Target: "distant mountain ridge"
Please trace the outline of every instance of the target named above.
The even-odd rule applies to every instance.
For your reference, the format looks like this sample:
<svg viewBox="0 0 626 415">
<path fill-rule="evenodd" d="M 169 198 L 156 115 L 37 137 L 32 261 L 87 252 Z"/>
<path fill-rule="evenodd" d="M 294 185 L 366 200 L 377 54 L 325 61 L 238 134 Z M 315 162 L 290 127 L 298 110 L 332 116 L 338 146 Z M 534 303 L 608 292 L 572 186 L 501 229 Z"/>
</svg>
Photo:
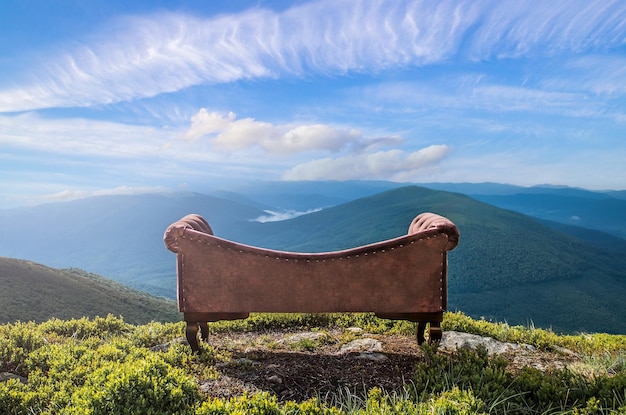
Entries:
<svg viewBox="0 0 626 415">
<path fill-rule="evenodd" d="M 341 182 L 307 181 L 305 182 L 260 182 L 253 185 L 243 186 L 231 190 L 241 198 L 244 194 L 248 199 L 262 200 L 265 206 L 303 211 L 333 206 L 385 191 L 401 187 L 416 185 L 430 189 L 463 194 L 498 207 L 518 212 L 536 218 L 608 233 L 626 240 L 626 191 L 593 191 L 565 186 L 539 185 L 528 187 L 489 182 L 481 183 L 403 183 L 379 181 L 351 181 Z M 573 232 L 579 237 L 581 233 Z"/>
<path fill-rule="evenodd" d="M 384 182 L 368 186 L 358 182 L 354 191 L 349 191 L 351 183 L 323 184 L 304 182 L 291 197 L 280 185 L 272 187 L 276 195 L 296 200 L 299 195 L 321 195 L 323 200 L 340 195 L 367 195 L 316 212 L 285 221 L 261 223 L 255 221 L 274 200 L 268 195 L 263 203 L 256 201 L 253 193 L 240 195 L 237 188 L 226 199 L 199 194 L 112 196 L 27 208 L 0 210 L 0 225 L 4 231 L 0 236 L 0 255 L 27 259 L 58 267 L 80 267 L 155 294 L 173 297 L 175 290 L 175 256 L 164 248 L 162 241 L 163 232 L 168 225 L 188 213 L 199 213 L 207 219 L 218 236 L 253 245 L 300 251 L 329 250 L 355 246 L 404 234 L 414 216 L 424 211 L 431 211 L 447 216 L 455 222 L 461 231 L 461 244 L 450 255 L 450 309 L 459 309 L 475 317 L 481 316 L 523 324 L 531 321 L 540 326 L 569 331 L 605 331 L 611 333 L 626 333 L 626 309 L 622 300 L 626 290 L 625 257 L 618 239 L 596 231 L 590 232 L 578 227 L 542 221 L 481 202 L 463 194 Z M 302 207 L 314 202 L 314 196 L 303 199 Z M 614 244 L 615 249 L 606 251 L 604 244 Z"/>
</svg>

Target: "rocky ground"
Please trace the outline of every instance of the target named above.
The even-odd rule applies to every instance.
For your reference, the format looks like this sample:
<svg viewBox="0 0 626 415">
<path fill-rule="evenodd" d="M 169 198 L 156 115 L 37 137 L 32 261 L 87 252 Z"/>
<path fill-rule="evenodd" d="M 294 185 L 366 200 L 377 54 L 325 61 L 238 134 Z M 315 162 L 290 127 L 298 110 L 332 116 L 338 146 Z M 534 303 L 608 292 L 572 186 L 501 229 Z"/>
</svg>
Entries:
<svg viewBox="0 0 626 415">
<path fill-rule="evenodd" d="M 342 392 L 363 393 L 375 386 L 389 392 L 400 390 L 412 377 L 416 364 L 424 358 L 424 354 L 413 336 L 389 335 L 373 335 L 356 328 L 343 331 L 333 331 L 249 333 L 223 333 L 211 335 L 209 341 L 215 353 L 218 375 L 213 379 L 203 381 L 200 386 L 203 392 L 210 396 L 223 398 L 263 390 L 277 395 L 280 399 L 301 401 L 314 397 L 324 399 Z M 457 347 L 470 347 L 485 346 L 490 354 L 498 354 L 510 360 L 509 369 L 515 371 L 525 366 L 531 366 L 541 370 L 558 369 L 579 363 L 580 358 L 568 350 L 540 351 L 531 346 L 497 342 L 492 339 L 463 333 L 445 332 L 438 353 L 454 353 Z"/>
</svg>

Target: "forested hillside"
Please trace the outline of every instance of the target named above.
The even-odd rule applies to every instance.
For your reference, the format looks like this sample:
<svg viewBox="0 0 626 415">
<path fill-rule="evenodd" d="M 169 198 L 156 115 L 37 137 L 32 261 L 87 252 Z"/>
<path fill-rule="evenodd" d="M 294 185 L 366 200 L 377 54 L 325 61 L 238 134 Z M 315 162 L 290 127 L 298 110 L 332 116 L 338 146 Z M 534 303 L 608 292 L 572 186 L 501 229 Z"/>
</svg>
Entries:
<svg viewBox="0 0 626 415">
<path fill-rule="evenodd" d="M 131 289 L 113 281 L 76 269 L 59 270 L 50 268 L 33 262 L 0 257 L 0 323 L 20 321 L 44 321 L 52 318 L 65 319 L 113 315 L 122 316 L 129 322 L 141 324 L 153 321 L 177 321 L 181 318 L 174 301 L 151 296 L 143 292 Z"/>
<path fill-rule="evenodd" d="M 463 195 L 426 189 L 414 186 L 392 190 L 287 221 L 273 223 L 253 224 L 255 228 L 248 241 L 262 246 L 303 251 L 320 251 L 350 247 L 404 234 L 414 216 L 425 211 L 437 212 L 451 219 L 459 228 L 461 235 L 459 246 L 449 254 L 450 268 L 450 307 L 478 316 L 484 316 L 523 324 L 532 323 L 561 330 L 605 331 L 616 333 L 626 333 L 626 305 L 621 299 L 626 291 L 626 259 L 619 253 L 606 251 L 586 241 L 557 231 L 532 218 L 483 203 Z"/>
</svg>

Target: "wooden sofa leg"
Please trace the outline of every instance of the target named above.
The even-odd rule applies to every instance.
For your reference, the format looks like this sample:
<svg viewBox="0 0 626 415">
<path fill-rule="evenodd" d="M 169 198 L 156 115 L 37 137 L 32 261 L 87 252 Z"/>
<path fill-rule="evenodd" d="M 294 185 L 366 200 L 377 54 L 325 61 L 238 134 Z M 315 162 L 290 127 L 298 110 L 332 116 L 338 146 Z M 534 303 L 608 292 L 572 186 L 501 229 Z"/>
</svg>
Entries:
<svg viewBox="0 0 626 415">
<path fill-rule="evenodd" d="M 426 323 L 424 322 L 418 322 L 416 326 L 416 334 L 417 344 L 420 345 L 424 343 L 425 339 L 425 335 Z"/>
<path fill-rule="evenodd" d="M 201 339 L 204 341 L 208 341 L 209 331 L 207 322 L 203 322 L 199 323 L 200 327 Z"/>
<path fill-rule="evenodd" d="M 200 351 L 197 334 L 199 330 L 199 322 L 187 322 L 186 333 L 186 337 L 189 344 L 191 348 L 193 353 L 199 353 Z"/>
<path fill-rule="evenodd" d="M 441 341 L 442 337 L 442 330 L 440 326 L 440 322 L 432 322 L 430 323 L 429 334 L 429 338 L 428 343 L 431 344 L 437 344 Z"/>
</svg>

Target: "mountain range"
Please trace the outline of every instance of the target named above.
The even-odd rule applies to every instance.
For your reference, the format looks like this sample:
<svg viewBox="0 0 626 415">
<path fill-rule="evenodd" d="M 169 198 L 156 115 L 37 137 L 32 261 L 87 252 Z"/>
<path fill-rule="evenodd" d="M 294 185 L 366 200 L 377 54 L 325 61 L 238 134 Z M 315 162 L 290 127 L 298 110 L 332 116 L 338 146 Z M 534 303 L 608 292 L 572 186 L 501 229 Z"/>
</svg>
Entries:
<svg viewBox="0 0 626 415">
<path fill-rule="evenodd" d="M 626 293 L 626 241 L 620 236 L 625 223 L 626 201 L 619 192 L 592 192 L 581 189 L 541 187 L 530 188 L 493 184 L 435 184 L 419 186 L 385 182 L 298 182 L 294 183 L 264 183 L 205 194 L 193 193 L 105 196 L 39 206 L 0 210 L 0 256 L 26 259 L 59 268 L 77 267 L 106 276 L 129 286 L 162 296 L 173 297 L 175 290 L 175 256 L 164 248 L 161 236 L 168 225 L 188 213 L 199 213 L 209 221 L 216 235 L 244 243 L 271 248 L 311 252 L 347 248 L 404 234 L 414 216 L 427 210 L 449 217 L 461 230 L 461 243 L 450 255 L 450 310 L 458 309 L 473 316 L 552 328 L 558 331 L 599 331 L 613 333 L 626 333 L 626 308 L 622 299 Z M 262 217 L 278 213 L 294 218 L 278 221 L 258 221 Z"/>
</svg>

